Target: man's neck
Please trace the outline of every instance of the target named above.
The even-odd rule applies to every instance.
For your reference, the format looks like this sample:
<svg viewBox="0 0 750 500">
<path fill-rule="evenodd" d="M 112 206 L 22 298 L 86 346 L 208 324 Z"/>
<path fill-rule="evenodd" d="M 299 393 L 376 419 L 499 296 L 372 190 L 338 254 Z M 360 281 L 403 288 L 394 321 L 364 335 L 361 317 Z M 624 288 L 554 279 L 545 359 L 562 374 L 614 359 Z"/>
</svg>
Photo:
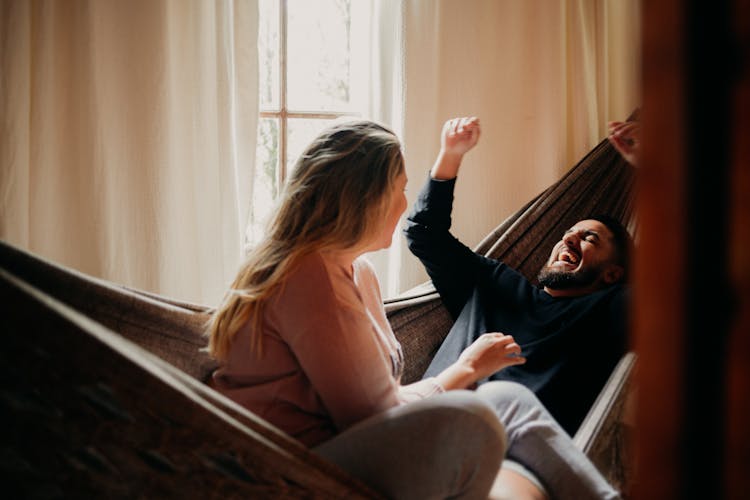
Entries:
<svg viewBox="0 0 750 500">
<path fill-rule="evenodd" d="M 544 287 L 544 291 L 551 296 L 556 298 L 575 297 L 587 295 L 595 292 L 604 288 L 606 288 L 602 286 L 594 287 L 590 286 L 586 287 L 563 289 L 552 289 L 548 287 Z"/>
</svg>

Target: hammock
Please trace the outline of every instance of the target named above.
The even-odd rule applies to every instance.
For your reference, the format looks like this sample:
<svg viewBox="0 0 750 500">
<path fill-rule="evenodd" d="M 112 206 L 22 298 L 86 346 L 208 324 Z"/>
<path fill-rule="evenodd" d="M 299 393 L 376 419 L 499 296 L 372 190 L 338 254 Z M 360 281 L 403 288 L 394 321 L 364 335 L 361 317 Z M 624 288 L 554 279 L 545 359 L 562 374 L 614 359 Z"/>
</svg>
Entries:
<svg viewBox="0 0 750 500">
<path fill-rule="evenodd" d="M 167 497 L 379 498 L 378 492 L 257 416 L 210 389 L 203 383 L 216 365 L 201 348 L 206 345 L 202 334 L 211 309 L 166 298 L 88 276 L 0 242 L 0 300 L 5 305 L 3 319 L 4 348 L 0 351 L 0 410 L 13 418 L 5 424 L 0 469 L 21 497 L 130 497 L 134 496 Z M 619 218 L 633 230 L 632 172 L 605 139 L 561 179 L 505 221 L 478 245 L 477 251 L 502 260 L 533 278 L 562 232 L 588 213 L 603 213 Z M 573 440 L 617 487 L 624 488 L 629 480 L 625 403 L 634 356 L 630 352 L 621 360 Z M 419 379 L 453 322 L 428 282 L 386 303 L 388 316 L 405 352 L 404 384 Z"/>
</svg>

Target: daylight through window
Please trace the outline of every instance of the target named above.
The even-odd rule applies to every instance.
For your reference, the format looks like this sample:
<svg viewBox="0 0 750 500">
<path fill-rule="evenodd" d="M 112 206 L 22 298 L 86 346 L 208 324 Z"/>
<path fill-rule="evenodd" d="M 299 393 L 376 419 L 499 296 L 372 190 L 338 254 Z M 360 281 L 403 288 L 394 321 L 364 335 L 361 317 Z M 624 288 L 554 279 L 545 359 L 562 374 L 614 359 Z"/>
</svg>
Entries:
<svg viewBox="0 0 750 500">
<path fill-rule="evenodd" d="M 368 2 L 352 0 L 259 0 L 259 30 L 260 112 L 252 209 L 247 237 L 249 243 L 256 243 L 262 234 L 263 226 L 274 205 L 274 200 L 302 150 L 320 131 L 335 120 L 344 117 L 363 116 L 366 82 L 358 81 L 357 76 L 366 74 L 356 66 L 366 61 L 367 50 L 366 29 L 362 29 L 366 14 L 363 10 Z"/>
</svg>

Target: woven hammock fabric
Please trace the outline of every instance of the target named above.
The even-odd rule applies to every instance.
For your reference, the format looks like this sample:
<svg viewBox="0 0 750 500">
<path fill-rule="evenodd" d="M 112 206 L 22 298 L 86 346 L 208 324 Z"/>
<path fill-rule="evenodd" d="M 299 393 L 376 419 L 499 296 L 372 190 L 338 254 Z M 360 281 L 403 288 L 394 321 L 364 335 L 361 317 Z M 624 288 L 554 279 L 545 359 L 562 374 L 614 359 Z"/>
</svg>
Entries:
<svg viewBox="0 0 750 500">
<path fill-rule="evenodd" d="M 0 242 L 0 297 L 5 345 L 0 355 L 0 411 L 13 417 L 11 425 L 5 425 L 0 468 L 4 477 L 13 477 L 9 488 L 20 497 L 182 497 L 199 496 L 208 498 L 259 497 L 289 498 L 314 497 L 378 498 L 374 491 L 247 410 L 222 397 L 202 383 L 216 365 L 204 351 L 204 328 L 211 309 L 135 290 L 77 272 Z M 610 214 L 633 228 L 632 171 L 605 140 L 558 181 L 497 227 L 476 249 L 482 253 L 505 261 L 532 278 L 563 231 L 589 213 Z M 453 322 L 429 283 L 386 303 L 390 322 L 405 351 L 406 365 L 404 383 L 419 379 Z M 583 448 L 603 455 L 591 458 L 616 485 L 623 483 L 622 460 L 612 455 L 619 434 L 612 434 L 622 410 L 621 398 L 630 364 L 624 364 L 623 373 L 605 392 L 604 404 L 597 409 L 588 436 L 576 436 L 576 442 L 597 443 Z"/>
</svg>

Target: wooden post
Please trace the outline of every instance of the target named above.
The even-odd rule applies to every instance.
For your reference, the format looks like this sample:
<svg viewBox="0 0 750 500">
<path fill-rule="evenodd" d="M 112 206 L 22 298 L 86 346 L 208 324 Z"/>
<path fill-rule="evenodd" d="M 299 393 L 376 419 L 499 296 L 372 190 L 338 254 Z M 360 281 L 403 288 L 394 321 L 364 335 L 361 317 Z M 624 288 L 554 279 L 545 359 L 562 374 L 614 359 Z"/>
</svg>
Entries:
<svg viewBox="0 0 750 500">
<path fill-rule="evenodd" d="M 723 0 L 713 1 L 666 0 L 643 3 L 643 163 L 639 185 L 639 210 L 642 231 L 636 261 L 634 320 L 634 344 L 639 357 L 635 479 L 634 498 L 747 498 L 749 397 L 750 277 L 750 182 L 748 68 L 748 0 Z"/>
<path fill-rule="evenodd" d="M 726 476 L 728 499 L 750 499 L 750 394 L 750 0 L 736 0 L 732 15 L 737 51 L 736 83 L 732 95 L 731 117 L 732 129 L 731 164 L 730 241 L 729 270 L 736 316 L 731 326 L 728 350 L 729 354 L 727 368 L 728 376 L 726 434 Z"/>
</svg>

